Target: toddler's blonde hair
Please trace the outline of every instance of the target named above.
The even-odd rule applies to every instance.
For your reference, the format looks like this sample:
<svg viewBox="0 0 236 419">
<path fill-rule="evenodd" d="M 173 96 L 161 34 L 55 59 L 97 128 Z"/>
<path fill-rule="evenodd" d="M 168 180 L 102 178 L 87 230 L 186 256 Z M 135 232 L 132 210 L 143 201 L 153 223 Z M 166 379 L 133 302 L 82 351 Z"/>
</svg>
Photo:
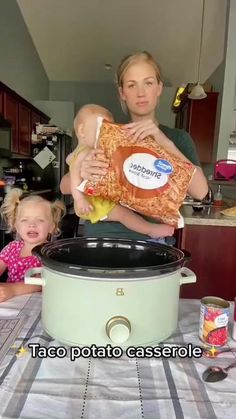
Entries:
<svg viewBox="0 0 236 419">
<path fill-rule="evenodd" d="M 56 235 L 60 233 L 59 225 L 62 218 L 66 213 L 66 208 L 63 202 L 59 200 L 54 200 L 56 201 L 51 202 L 37 195 L 31 195 L 24 197 L 22 189 L 16 188 L 12 188 L 7 194 L 1 207 L 0 211 L 2 216 L 5 220 L 8 226 L 7 232 L 16 232 L 15 226 L 18 208 L 23 204 L 25 204 L 28 202 L 33 202 L 38 203 L 45 202 L 49 204 L 51 211 L 54 228 L 52 234 Z"/>
</svg>

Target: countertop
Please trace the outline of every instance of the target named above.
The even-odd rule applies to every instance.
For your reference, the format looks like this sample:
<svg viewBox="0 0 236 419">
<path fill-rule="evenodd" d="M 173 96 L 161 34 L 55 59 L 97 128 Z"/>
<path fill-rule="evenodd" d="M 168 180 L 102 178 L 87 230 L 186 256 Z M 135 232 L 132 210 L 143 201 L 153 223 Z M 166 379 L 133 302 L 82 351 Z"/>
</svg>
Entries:
<svg viewBox="0 0 236 419">
<path fill-rule="evenodd" d="M 227 217 L 220 213 L 223 209 L 230 207 L 236 206 L 236 202 L 230 200 L 225 201 L 225 205 L 220 207 L 210 206 L 209 207 L 205 206 L 202 211 L 194 211 L 192 206 L 183 205 L 180 210 L 183 217 L 186 225 L 204 225 L 211 226 L 209 225 L 215 226 L 232 227 L 236 227 L 236 217 Z"/>
</svg>

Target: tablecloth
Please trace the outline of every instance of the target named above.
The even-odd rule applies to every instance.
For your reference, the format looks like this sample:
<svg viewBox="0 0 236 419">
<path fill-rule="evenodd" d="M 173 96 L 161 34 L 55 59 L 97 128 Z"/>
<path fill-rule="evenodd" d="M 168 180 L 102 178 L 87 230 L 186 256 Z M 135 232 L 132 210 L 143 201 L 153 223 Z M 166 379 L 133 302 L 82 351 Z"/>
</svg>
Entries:
<svg viewBox="0 0 236 419">
<path fill-rule="evenodd" d="M 12 316 L 25 316 L 25 321 L 22 329 L 0 365 L 0 418 L 47 419 L 144 419 L 201 418 L 208 419 L 221 418 L 236 419 L 236 368 L 231 370 L 226 380 L 216 383 L 206 383 L 201 380 L 202 373 L 209 364 L 226 366 L 234 360 L 236 356 L 233 352 L 225 353 L 212 360 L 206 357 L 197 358 L 128 358 L 125 353 L 118 359 L 79 358 L 71 361 L 69 355 L 63 358 L 32 358 L 32 351 L 28 348 L 28 343 L 38 343 L 45 348 L 63 346 L 43 331 L 41 323 L 41 293 L 21 296 L 0 304 L 0 319 Z M 179 321 L 178 328 L 168 340 L 160 345 L 186 345 L 190 343 L 197 346 L 202 345 L 198 337 L 199 315 L 200 301 L 183 299 L 179 303 Z M 236 342 L 230 339 L 228 344 L 229 348 L 236 348 Z"/>
</svg>

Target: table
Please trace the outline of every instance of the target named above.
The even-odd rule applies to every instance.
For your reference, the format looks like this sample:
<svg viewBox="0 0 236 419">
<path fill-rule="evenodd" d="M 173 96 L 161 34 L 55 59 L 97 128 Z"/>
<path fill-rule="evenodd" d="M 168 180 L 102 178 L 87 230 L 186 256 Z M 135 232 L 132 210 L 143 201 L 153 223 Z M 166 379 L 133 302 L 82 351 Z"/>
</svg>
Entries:
<svg viewBox="0 0 236 419">
<path fill-rule="evenodd" d="M 232 352 L 222 354 L 213 360 L 206 357 L 186 359 L 176 358 L 130 358 L 124 353 L 120 359 L 79 358 L 72 362 L 68 355 L 63 358 L 32 358 L 32 354 L 27 345 L 32 342 L 48 348 L 52 346 L 63 346 L 43 331 L 40 320 L 41 293 L 21 296 L 0 304 L 0 319 L 12 316 L 26 316 L 23 327 L 16 339 L 15 344 L 11 347 L 0 365 L 0 417 L 4 419 L 11 418 L 34 419 L 111 419 L 115 418 L 128 419 L 157 419 L 188 418 L 221 419 L 225 417 L 235 419 L 236 415 L 236 368 L 231 370 L 226 380 L 216 383 L 204 383 L 201 378 L 202 373 L 209 364 L 226 366 L 235 360 L 236 354 Z M 178 328 L 165 344 L 171 345 L 176 344 L 185 345 L 189 343 L 199 346 L 198 332 L 199 316 L 199 301 L 183 299 L 180 301 L 179 324 Z M 230 339 L 228 344 L 229 348 L 236 348 L 236 342 Z"/>
</svg>

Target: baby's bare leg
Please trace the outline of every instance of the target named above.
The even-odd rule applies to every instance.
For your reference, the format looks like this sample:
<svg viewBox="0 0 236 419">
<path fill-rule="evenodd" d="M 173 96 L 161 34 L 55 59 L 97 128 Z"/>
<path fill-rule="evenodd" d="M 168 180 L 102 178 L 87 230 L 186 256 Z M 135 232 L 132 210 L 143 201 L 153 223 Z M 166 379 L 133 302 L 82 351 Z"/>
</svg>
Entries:
<svg viewBox="0 0 236 419">
<path fill-rule="evenodd" d="M 174 233 L 174 227 L 164 224 L 157 224 L 151 223 L 146 220 L 138 214 L 127 208 L 120 205 L 116 205 L 108 215 L 108 221 L 116 221 L 121 223 L 129 229 L 137 232 L 143 234 L 150 236 L 151 238 L 155 238 L 168 236 L 172 236 Z"/>
<path fill-rule="evenodd" d="M 82 216 L 84 215 L 88 215 L 92 210 L 93 212 L 93 207 L 89 202 L 87 199 L 87 197 L 81 192 L 77 190 L 75 190 L 73 196 L 75 201 L 76 207 L 76 212 L 79 214 L 76 214 Z"/>
</svg>

